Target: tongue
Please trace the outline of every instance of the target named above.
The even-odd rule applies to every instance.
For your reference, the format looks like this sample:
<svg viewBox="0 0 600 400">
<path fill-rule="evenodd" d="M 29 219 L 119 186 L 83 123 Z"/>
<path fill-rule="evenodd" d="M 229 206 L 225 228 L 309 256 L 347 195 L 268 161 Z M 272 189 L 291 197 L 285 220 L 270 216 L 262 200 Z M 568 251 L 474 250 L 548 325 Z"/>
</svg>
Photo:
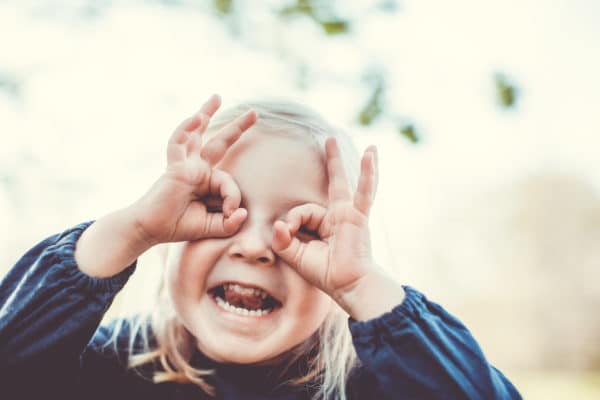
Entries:
<svg viewBox="0 0 600 400">
<path fill-rule="evenodd" d="M 224 289 L 224 297 L 227 302 L 232 305 L 240 308 L 244 308 L 250 310 L 255 310 L 262 309 L 263 304 L 263 300 L 260 296 L 252 295 L 254 294 L 248 295 L 242 294 L 230 289 Z"/>
</svg>

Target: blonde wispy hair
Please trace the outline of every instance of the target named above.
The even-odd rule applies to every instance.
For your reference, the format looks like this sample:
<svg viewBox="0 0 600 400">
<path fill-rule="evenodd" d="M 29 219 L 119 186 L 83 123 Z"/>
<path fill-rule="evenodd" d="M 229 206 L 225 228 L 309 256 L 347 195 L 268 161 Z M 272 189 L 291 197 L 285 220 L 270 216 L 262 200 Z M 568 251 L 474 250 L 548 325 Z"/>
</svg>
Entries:
<svg viewBox="0 0 600 400">
<path fill-rule="evenodd" d="M 125 328 L 129 334 L 127 367 L 137 369 L 152 364 L 162 368 L 155 368 L 150 377 L 155 383 L 174 382 L 194 384 L 213 397 L 216 389 L 206 380 L 215 371 L 195 368 L 189 363 L 197 345 L 194 338 L 178 319 L 163 278 L 156 294 L 154 304 L 147 318 L 123 318 L 117 321 L 109 343 L 116 344 L 120 332 Z M 304 357 L 307 368 L 299 375 L 281 382 L 280 386 L 284 385 L 309 387 L 314 394 L 313 400 L 341 399 L 346 400 L 346 385 L 350 372 L 358 363 L 348 324 L 348 314 L 333 301 L 332 307 L 316 333 L 290 351 L 280 374 L 282 378 L 289 368 Z M 324 145 L 327 138 L 331 136 L 337 140 L 347 177 L 353 193 L 357 186 L 359 157 L 350 137 L 342 131 L 334 128 L 317 113 L 306 107 L 294 102 L 275 99 L 243 102 L 235 107 L 216 113 L 205 135 L 207 139 L 226 124 L 251 109 L 257 112 L 258 120 L 254 128 L 276 134 L 307 138 L 317 148 L 324 162 Z"/>
</svg>

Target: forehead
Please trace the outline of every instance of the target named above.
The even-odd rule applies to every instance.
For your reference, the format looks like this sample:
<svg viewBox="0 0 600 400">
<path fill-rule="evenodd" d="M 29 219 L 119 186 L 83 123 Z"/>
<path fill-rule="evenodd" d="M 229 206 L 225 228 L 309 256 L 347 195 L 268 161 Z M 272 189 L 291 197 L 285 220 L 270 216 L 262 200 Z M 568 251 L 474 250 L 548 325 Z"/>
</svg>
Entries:
<svg viewBox="0 0 600 400">
<path fill-rule="evenodd" d="M 327 199 L 327 177 L 323 153 L 316 142 L 308 135 L 272 132 L 253 128 L 243 134 L 239 140 L 230 147 L 222 160 L 217 164 L 218 168 L 231 174 L 241 190 L 243 199 L 250 202 L 255 201 L 268 201 L 273 206 L 295 205 L 310 202 L 326 205 Z"/>
</svg>

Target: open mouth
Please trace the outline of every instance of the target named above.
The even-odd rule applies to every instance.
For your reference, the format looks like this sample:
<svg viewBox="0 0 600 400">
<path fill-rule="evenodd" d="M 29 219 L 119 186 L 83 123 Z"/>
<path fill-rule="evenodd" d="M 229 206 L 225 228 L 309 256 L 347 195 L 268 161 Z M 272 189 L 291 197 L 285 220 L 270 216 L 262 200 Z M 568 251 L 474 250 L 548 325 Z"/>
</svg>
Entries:
<svg viewBox="0 0 600 400">
<path fill-rule="evenodd" d="M 236 283 L 224 283 L 208 290 L 208 294 L 215 299 L 217 305 L 223 309 L 240 315 L 251 316 L 263 316 L 271 313 L 282 306 L 282 303 L 266 291 L 258 287 L 243 285 Z"/>
</svg>

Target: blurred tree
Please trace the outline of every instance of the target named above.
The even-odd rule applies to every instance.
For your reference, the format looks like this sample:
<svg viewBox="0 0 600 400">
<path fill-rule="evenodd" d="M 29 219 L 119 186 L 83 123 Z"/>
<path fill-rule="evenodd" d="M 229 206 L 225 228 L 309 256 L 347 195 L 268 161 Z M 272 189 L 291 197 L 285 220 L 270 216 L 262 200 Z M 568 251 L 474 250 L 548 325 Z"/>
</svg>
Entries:
<svg viewBox="0 0 600 400">
<path fill-rule="evenodd" d="M 499 72 L 495 74 L 494 78 L 496 89 L 497 100 L 500 106 L 504 108 L 510 108 L 515 107 L 516 98 L 518 93 L 516 86 L 512 84 L 505 74 Z"/>
<path fill-rule="evenodd" d="M 375 119 L 381 115 L 383 110 L 383 100 L 382 100 L 385 82 L 381 73 L 375 72 L 367 75 L 366 80 L 370 82 L 373 87 L 372 92 L 368 100 L 359 113 L 358 117 L 358 121 L 361 125 L 366 126 L 371 125 Z"/>
<path fill-rule="evenodd" d="M 295 4 L 283 7 L 279 11 L 279 15 L 284 18 L 294 16 L 304 15 L 309 17 L 319 25 L 327 35 L 334 35 L 349 32 L 350 22 L 336 16 L 332 5 L 332 1 L 296 0 Z"/>
<path fill-rule="evenodd" d="M 6 73 L 0 72 L 0 91 L 4 92 L 13 98 L 18 98 L 21 96 L 22 82 L 13 75 Z"/>
<path fill-rule="evenodd" d="M 419 136 L 413 123 L 404 123 L 402 118 L 393 116 L 389 112 L 383 113 L 386 107 L 384 101 L 386 86 L 385 78 L 380 71 L 367 73 L 365 79 L 371 86 L 371 94 L 367 101 L 360 111 L 358 117 L 358 124 L 365 126 L 371 125 L 377 119 L 381 117 L 386 117 L 392 120 L 393 124 L 397 126 L 397 130 L 401 136 L 407 139 L 414 144 L 419 142 Z"/>
<path fill-rule="evenodd" d="M 350 27 L 356 23 L 348 18 L 341 18 L 334 7 L 343 4 L 329 0 L 296 0 L 292 1 L 285 1 L 283 6 L 275 7 L 275 15 L 283 20 L 306 17 L 318 25 L 326 36 L 335 36 L 350 33 Z M 389 110 L 389 106 L 383 101 L 386 85 L 382 75 L 369 73 L 369 83 L 371 89 L 367 99 L 359 111 L 356 120 L 361 126 L 369 126 L 376 122 L 387 119 L 397 126 L 397 130 L 402 137 L 415 144 L 420 142 L 420 134 L 414 123 L 398 123 L 397 112 Z M 496 87 L 496 100 L 501 108 L 511 108 L 515 107 L 518 90 L 503 73 L 497 73 L 493 76 Z M 298 72 L 294 78 L 299 88 L 308 91 L 310 72 L 315 69 L 304 60 L 297 60 L 298 65 L 294 69 Z M 213 7 L 217 15 L 231 17 L 236 11 L 236 0 L 213 0 Z M 385 13 L 395 13 L 399 8 L 397 0 L 383 0 L 373 5 L 373 8 Z M 240 32 L 231 26 L 231 21 L 227 21 L 231 31 Z"/>
<path fill-rule="evenodd" d="M 410 141 L 413 143 L 417 143 L 419 141 L 419 137 L 417 135 L 413 124 L 406 124 L 400 128 L 400 133 Z"/>
<path fill-rule="evenodd" d="M 217 13 L 217 14 L 224 15 L 228 15 L 232 12 L 233 8 L 233 1 L 231 0 L 214 0 L 213 2 L 213 6 Z"/>
<path fill-rule="evenodd" d="M 382 0 L 375 2 L 355 17 L 341 17 L 337 7 L 343 7 L 345 3 L 331 0 L 287 0 L 268 4 L 264 3 L 252 3 L 252 7 L 269 7 L 275 19 L 286 21 L 293 18 L 307 18 L 317 24 L 326 37 L 334 37 L 351 33 L 351 27 L 359 24 L 357 18 L 365 18 L 369 11 L 388 13 L 396 13 L 399 8 L 397 0 Z M 414 123 L 399 123 L 398 112 L 390 109 L 391 105 L 383 100 L 388 89 L 381 73 L 366 72 L 370 91 L 364 104 L 359 110 L 356 120 L 361 126 L 369 126 L 377 122 L 387 121 L 393 124 L 401 136 L 415 144 L 420 142 L 420 132 Z M 256 31 L 251 24 L 256 24 L 242 7 L 249 7 L 248 3 L 237 0 L 215 0 L 203 4 L 193 0 L 158 0 L 165 7 L 184 7 L 209 9 L 218 16 L 231 33 L 239 40 L 249 37 Z M 293 68 L 296 72 L 293 78 L 300 89 L 309 91 L 310 81 L 318 71 L 319 59 L 303 59 L 299 57 L 289 57 L 286 61 L 296 63 Z M 504 73 L 495 73 L 494 78 L 496 90 L 496 100 L 501 108 L 515 108 L 518 89 Z M 0 89 L 13 97 L 20 97 L 22 82 L 11 76 L 0 73 Z M 83 14 L 99 16 L 103 10 L 112 4 L 108 1 L 86 1 Z M 338 72 L 327 71 L 328 78 L 338 80 Z M 77 9 L 81 6 L 58 5 L 63 8 L 70 7 Z"/>
</svg>

